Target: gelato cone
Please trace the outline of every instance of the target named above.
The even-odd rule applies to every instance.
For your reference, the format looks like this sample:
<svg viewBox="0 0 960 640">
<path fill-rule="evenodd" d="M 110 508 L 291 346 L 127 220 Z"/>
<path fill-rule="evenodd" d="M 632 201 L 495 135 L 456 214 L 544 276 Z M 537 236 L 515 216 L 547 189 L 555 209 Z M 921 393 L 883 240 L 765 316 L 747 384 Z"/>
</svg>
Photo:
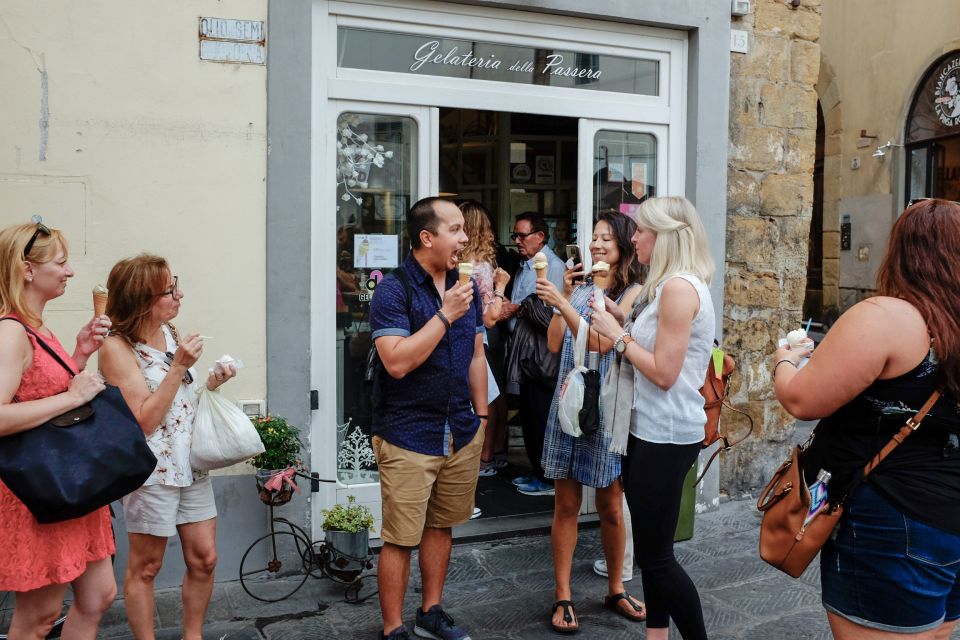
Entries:
<svg viewBox="0 0 960 640">
<path fill-rule="evenodd" d="M 611 277 L 610 266 L 607 262 L 599 261 L 592 266 L 591 271 L 594 284 L 601 289 L 609 289 L 611 282 Z"/>
<path fill-rule="evenodd" d="M 471 280 L 473 271 L 473 266 L 471 262 L 461 262 L 458 264 L 459 280 L 459 284 L 464 285 L 469 284 Z"/>
<path fill-rule="evenodd" d="M 546 275 L 548 267 L 548 260 L 544 253 L 538 252 L 534 257 L 533 267 L 536 273 L 538 279 L 546 278 Z"/>
<path fill-rule="evenodd" d="M 787 335 L 787 341 L 791 348 L 797 348 L 810 341 L 805 330 L 803 329 L 797 329 L 789 332 Z"/>
<path fill-rule="evenodd" d="M 93 299 L 94 315 L 99 316 L 104 315 L 108 298 L 108 290 L 103 286 L 98 284 L 93 289 L 92 293 Z"/>
</svg>

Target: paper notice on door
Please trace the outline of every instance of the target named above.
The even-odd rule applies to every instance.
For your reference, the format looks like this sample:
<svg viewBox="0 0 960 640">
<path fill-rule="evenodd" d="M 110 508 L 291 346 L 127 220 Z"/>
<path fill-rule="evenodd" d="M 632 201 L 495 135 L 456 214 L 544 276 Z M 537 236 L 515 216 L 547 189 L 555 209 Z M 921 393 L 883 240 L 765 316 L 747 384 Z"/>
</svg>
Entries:
<svg viewBox="0 0 960 640">
<path fill-rule="evenodd" d="M 398 235 L 366 234 L 356 234 L 354 238 L 354 268 L 358 269 L 371 268 L 396 268 L 398 264 Z"/>
<path fill-rule="evenodd" d="M 521 213 L 530 211 L 539 212 L 539 201 L 537 192 L 515 191 L 511 191 L 510 196 L 510 207 L 511 215 L 515 216 Z"/>
</svg>

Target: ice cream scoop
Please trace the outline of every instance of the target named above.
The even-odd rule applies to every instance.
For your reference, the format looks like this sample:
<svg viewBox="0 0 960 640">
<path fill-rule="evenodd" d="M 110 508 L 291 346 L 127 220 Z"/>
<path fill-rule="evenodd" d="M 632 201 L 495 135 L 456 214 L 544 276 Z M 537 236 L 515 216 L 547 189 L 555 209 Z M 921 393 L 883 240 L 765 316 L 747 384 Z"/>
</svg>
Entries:
<svg viewBox="0 0 960 640">
<path fill-rule="evenodd" d="M 605 289 L 609 287 L 610 269 L 610 265 L 603 261 L 599 261 L 594 263 L 591 269 L 594 284 L 601 289 Z"/>
<path fill-rule="evenodd" d="M 544 253 L 538 252 L 534 257 L 533 267 L 536 272 L 538 279 L 545 278 L 548 266 L 548 260 Z"/>
<path fill-rule="evenodd" d="M 104 315 L 108 298 L 108 290 L 100 284 L 97 284 L 92 291 L 94 314 L 96 316 Z"/>
<path fill-rule="evenodd" d="M 473 264 L 470 262 L 460 262 L 458 265 L 459 281 L 462 286 L 469 283 L 472 277 L 473 271 Z"/>
<path fill-rule="evenodd" d="M 787 341 L 791 348 L 797 348 L 801 346 L 808 346 L 811 341 L 808 337 L 807 332 L 803 329 L 796 329 L 787 333 Z"/>
</svg>

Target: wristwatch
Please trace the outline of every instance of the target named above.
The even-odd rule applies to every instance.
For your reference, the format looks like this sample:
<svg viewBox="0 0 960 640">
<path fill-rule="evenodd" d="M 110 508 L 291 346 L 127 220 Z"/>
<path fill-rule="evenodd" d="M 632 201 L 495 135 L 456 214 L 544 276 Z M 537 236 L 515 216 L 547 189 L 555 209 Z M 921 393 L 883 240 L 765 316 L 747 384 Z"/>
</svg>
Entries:
<svg viewBox="0 0 960 640">
<path fill-rule="evenodd" d="M 623 332 L 616 340 L 614 344 L 614 348 L 616 353 L 620 354 L 624 353 L 629 343 L 633 342 L 633 338 L 629 334 L 628 332 Z"/>
</svg>

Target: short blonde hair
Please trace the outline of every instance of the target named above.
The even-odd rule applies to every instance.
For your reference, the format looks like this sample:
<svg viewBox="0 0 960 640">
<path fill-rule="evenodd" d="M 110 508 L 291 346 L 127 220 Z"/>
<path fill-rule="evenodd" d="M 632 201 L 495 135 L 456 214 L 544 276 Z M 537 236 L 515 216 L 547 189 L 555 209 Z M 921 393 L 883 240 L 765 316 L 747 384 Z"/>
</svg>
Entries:
<svg viewBox="0 0 960 640">
<path fill-rule="evenodd" d="M 705 230 L 699 215 L 693 204 L 684 197 L 658 197 L 645 200 L 636 211 L 637 225 L 657 233 L 650 261 L 649 273 L 640 295 L 646 295 L 649 302 L 654 299 L 657 287 L 673 275 L 684 273 L 695 275 L 709 285 L 715 270 L 715 266 L 709 247 Z"/>
<path fill-rule="evenodd" d="M 67 240 L 59 230 L 48 227 L 49 235 L 41 232 L 37 235 L 28 255 L 24 255 L 25 248 L 38 229 L 37 223 L 26 223 L 4 228 L 0 233 L 0 315 L 15 314 L 30 326 L 37 327 L 42 326 L 42 319 L 34 314 L 26 304 L 24 283 L 27 261 L 41 265 L 54 259 L 58 250 L 62 250 L 66 257 L 68 250 Z"/>
</svg>

